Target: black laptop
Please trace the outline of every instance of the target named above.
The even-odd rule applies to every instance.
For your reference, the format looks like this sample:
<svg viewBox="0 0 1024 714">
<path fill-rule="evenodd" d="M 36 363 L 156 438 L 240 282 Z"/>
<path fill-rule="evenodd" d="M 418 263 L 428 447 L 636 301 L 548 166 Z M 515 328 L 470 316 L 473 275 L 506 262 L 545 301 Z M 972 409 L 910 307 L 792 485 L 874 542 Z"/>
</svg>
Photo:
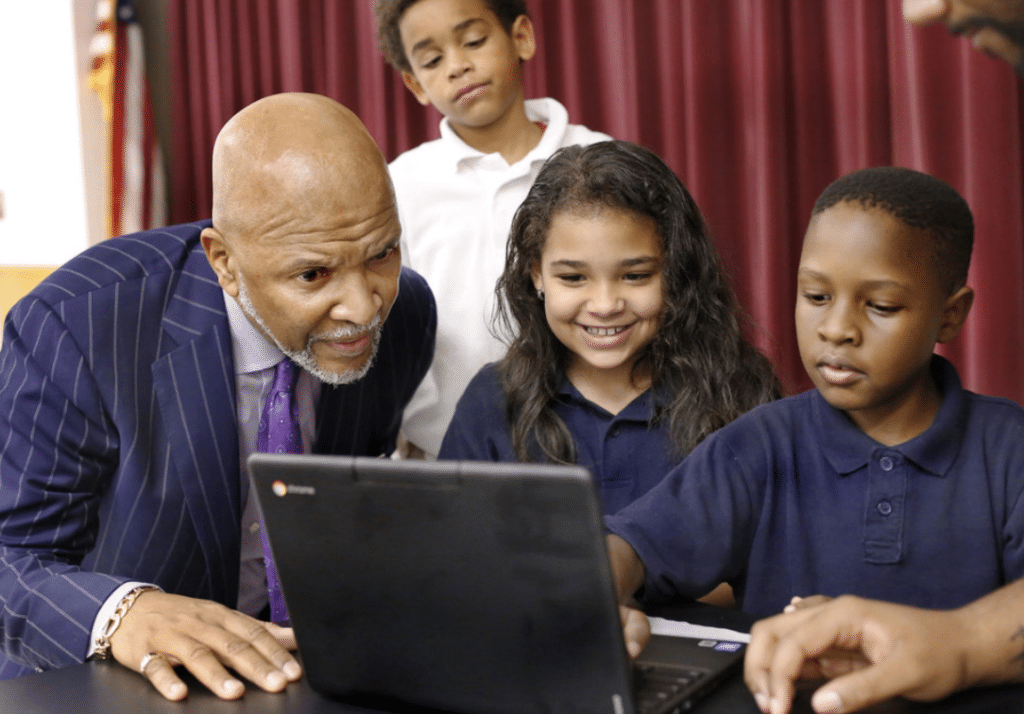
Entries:
<svg viewBox="0 0 1024 714">
<path fill-rule="evenodd" d="M 402 461 L 367 458 L 256 454 L 248 462 L 309 685 L 323 694 L 362 701 L 402 703 L 467 714 L 591 713 L 636 714 L 682 711 L 741 665 L 743 645 L 735 642 L 656 636 L 637 663 L 631 665 L 625 651 L 597 498 L 589 472 L 578 467 L 497 463 Z"/>
</svg>

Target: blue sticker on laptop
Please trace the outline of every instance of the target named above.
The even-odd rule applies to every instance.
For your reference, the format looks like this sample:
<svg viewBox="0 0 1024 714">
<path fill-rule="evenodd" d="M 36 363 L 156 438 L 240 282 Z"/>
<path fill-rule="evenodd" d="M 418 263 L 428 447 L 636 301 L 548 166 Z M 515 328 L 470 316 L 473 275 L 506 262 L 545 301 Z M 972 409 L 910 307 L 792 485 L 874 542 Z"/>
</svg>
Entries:
<svg viewBox="0 0 1024 714">
<path fill-rule="evenodd" d="M 736 642 L 719 642 L 714 647 L 714 651 L 727 652 L 735 652 L 742 648 L 743 644 Z"/>
</svg>

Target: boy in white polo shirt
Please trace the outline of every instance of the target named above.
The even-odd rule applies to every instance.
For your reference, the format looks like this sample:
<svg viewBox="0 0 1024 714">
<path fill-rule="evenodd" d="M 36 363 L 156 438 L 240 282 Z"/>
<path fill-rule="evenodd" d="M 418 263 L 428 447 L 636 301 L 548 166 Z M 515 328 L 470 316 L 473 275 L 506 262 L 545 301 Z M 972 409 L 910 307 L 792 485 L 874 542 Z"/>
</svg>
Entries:
<svg viewBox="0 0 1024 714">
<path fill-rule="evenodd" d="M 402 430 L 409 442 L 431 456 L 436 455 L 458 400 L 473 375 L 486 363 L 501 358 L 506 346 L 490 332 L 495 283 L 504 268 L 506 242 L 513 215 L 527 193 L 544 161 L 561 147 L 610 139 L 607 135 L 569 124 L 566 109 L 552 98 L 524 100 L 522 63 L 534 55 L 535 39 L 525 0 L 376 0 L 379 45 L 387 61 L 401 73 L 405 84 L 424 106 L 432 104 L 442 113 L 441 136 L 399 156 L 390 166 L 403 230 L 403 262 L 425 277 L 434 293 L 438 310 L 437 343 L 432 367 L 405 411 Z"/>
</svg>

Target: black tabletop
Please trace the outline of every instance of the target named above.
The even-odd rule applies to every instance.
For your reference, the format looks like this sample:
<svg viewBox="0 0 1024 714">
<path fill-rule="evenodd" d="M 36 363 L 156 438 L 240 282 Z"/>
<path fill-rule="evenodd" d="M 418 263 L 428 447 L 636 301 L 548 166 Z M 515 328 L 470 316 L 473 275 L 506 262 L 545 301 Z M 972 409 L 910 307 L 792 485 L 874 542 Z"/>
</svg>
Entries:
<svg viewBox="0 0 1024 714">
<path fill-rule="evenodd" d="M 0 683 L 0 712 L 16 712 L 20 714 L 104 714 L 142 712 L 157 714 L 360 714 L 380 711 L 328 699 L 315 692 L 303 681 L 291 684 L 283 693 L 268 694 L 250 685 L 243 697 L 234 701 L 221 701 L 194 680 L 186 677 L 191 692 L 184 702 L 166 702 L 142 676 L 111 662 L 91 662 Z M 1024 685 L 986 688 L 963 692 L 938 703 L 920 704 L 897 699 L 866 710 L 866 714 L 1024 714 Z M 693 714 L 760 714 L 741 677 L 736 676 L 694 707 Z M 656 614 L 706 625 L 741 630 L 749 629 L 751 618 L 740 612 L 695 605 L 661 611 Z M 815 685 L 809 684 L 801 687 L 793 710 L 795 714 L 813 714 L 808 702 Z M 398 711 L 402 714 L 424 711 L 390 707 L 387 711 Z"/>
<path fill-rule="evenodd" d="M 191 693 L 183 703 L 167 702 L 139 675 L 110 662 L 95 662 L 25 677 L 0 683 L 0 711 L 22 714 L 102 714 L 142 712 L 158 714 L 367 714 L 371 710 L 327 699 L 314 692 L 303 682 L 294 683 L 281 693 L 270 695 L 251 686 L 241 699 L 229 702 L 221 701 L 193 680 L 189 680 Z M 919 704 L 897 699 L 864 711 L 868 714 L 1024 714 L 1024 686 L 986 688 L 964 692 L 937 703 Z M 693 714 L 760 714 L 741 678 L 736 677 L 694 707 Z M 794 714 L 811 714 L 809 699 L 812 686 L 802 688 L 794 708 Z"/>
</svg>

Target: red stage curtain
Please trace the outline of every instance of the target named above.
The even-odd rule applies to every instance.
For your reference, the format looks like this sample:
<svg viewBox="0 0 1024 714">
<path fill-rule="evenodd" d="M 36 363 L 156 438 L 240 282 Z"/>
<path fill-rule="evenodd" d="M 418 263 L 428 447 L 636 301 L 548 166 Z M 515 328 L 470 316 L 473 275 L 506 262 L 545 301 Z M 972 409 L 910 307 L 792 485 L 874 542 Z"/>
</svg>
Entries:
<svg viewBox="0 0 1024 714">
<path fill-rule="evenodd" d="M 526 66 L 527 96 L 554 96 L 568 107 L 571 120 L 653 148 L 682 176 L 706 214 L 742 302 L 754 320 L 754 336 L 773 359 L 790 391 L 808 386 L 796 349 L 792 318 L 799 247 L 811 205 L 824 186 L 840 174 L 877 163 L 905 165 L 934 174 L 960 190 L 975 211 L 977 232 L 970 282 L 979 292 L 965 334 L 942 351 L 957 363 L 967 387 L 1024 402 L 1024 230 L 1020 85 L 1008 67 L 980 54 L 939 27 L 915 30 L 904 23 L 896 0 L 528 0 L 539 38 L 539 52 Z M 376 52 L 371 0 L 169 0 L 174 118 L 173 217 L 178 222 L 210 215 L 210 152 L 217 131 L 235 111 L 260 96 L 283 91 L 311 91 L 333 96 L 360 115 L 388 158 L 437 135 L 438 113 L 420 108 Z"/>
</svg>

